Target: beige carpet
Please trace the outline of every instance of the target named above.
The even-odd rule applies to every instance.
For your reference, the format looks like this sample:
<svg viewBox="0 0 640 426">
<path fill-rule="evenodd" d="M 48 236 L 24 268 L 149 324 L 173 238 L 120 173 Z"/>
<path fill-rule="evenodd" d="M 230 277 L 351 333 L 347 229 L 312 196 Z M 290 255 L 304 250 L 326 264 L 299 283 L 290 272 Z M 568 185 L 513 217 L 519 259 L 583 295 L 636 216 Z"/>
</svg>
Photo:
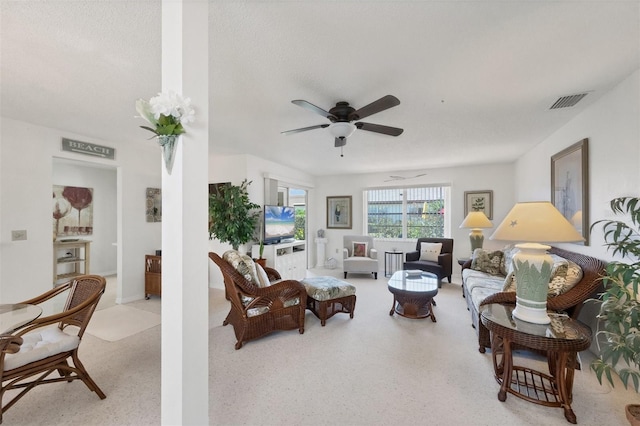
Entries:
<svg viewBox="0 0 640 426">
<path fill-rule="evenodd" d="M 355 275 L 347 280 L 357 287 L 357 301 L 354 319 L 342 313 L 329 319 L 324 328 L 312 313 L 307 312 L 303 336 L 295 330 L 278 332 L 247 343 L 239 350 L 234 349 L 235 337 L 232 327 L 221 325 L 230 307 L 223 290 L 210 288 L 209 370 L 209 401 L 209 425 L 233 425 L 368 426 L 406 424 L 438 426 L 568 426 L 561 409 L 535 405 L 511 395 L 502 403 L 497 398 L 499 387 L 494 378 L 491 353 L 478 353 L 477 340 L 461 291 L 459 275 L 454 277 L 454 284 L 445 283 L 437 295 L 436 324 L 428 320 L 413 320 L 389 314 L 393 298 L 381 273 L 378 280 Z M 4 414 L 4 425 L 98 426 L 161 425 L 161 328 L 156 326 L 123 340 L 110 342 L 86 333 L 80 349 L 80 357 L 92 377 L 108 397 L 102 401 L 79 381 L 38 386 Z M 624 404 L 640 402 L 640 394 L 624 388 L 617 378 L 615 388 L 599 384 L 592 371 L 585 368 L 576 372 L 573 390 L 573 408 L 581 426 L 625 425 Z M 151 297 L 125 306 L 159 314 L 161 298 Z M 106 309 L 113 317 L 107 322 L 114 327 L 119 318 L 118 310 Z M 541 367 L 540 361 L 519 356 L 517 361 Z M 342 276 L 341 270 L 318 270 L 319 275 Z M 580 353 L 585 367 L 589 361 L 587 353 Z"/>
<path fill-rule="evenodd" d="M 161 315 L 149 312 L 124 305 L 118 305 L 97 311 L 93 315 L 86 332 L 103 340 L 114 342 L 131 336 L 161 324 Z"/>
</svg>

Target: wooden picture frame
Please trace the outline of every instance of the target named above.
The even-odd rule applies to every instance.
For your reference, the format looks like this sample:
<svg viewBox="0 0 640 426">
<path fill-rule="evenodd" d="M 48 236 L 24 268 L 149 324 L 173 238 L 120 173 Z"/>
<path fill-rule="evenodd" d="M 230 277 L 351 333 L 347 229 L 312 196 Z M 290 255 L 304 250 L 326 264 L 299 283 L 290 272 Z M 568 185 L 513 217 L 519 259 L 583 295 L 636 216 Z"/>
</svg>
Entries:
<svg viewBox="0 0 640 426">
<path fill-rule="evenodd" d="M 352 196 L 327 196 L 327 229 L 352 229 Z"/>
<path fill-rule="evenodd" d="M 482 190 L 480 191 L 464 191 L 464 217 L 466 217 L 469 212 L 476 211 L 480 211 L 484 212 L 488 219 L 493 220 L 493 190 Z"/>
<path fill-rule="evenodd" d="M 585 239 L 584 245 L 589 245 L 589 217 L 588 154 L 588 139 L 586 138 L 551 156 L 551 202 L 576 229 Z"/>
</svg>

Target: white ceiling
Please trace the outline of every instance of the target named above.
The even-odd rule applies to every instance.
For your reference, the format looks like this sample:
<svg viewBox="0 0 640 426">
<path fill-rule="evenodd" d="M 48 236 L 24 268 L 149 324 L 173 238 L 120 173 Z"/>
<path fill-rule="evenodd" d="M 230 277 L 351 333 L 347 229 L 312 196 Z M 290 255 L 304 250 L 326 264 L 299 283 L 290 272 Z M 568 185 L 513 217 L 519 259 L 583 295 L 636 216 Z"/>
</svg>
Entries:
<svg viewBox="0 0 640 426">
<path fill-rule="evenodd" d="M 210 1 L 210 151 L 222 154 L 249 153 L 318 175 L 371 172 L 405 171 L 408 176 L 435 167 L 511 161 L 544 139 L 640 66 L 640 1 L 360 1 Z M 160 2 L 147 0 L 41 1 L 1 1 L 0 6 L 1 65 L 0 84 L 1 115 L 104 140 L 143 141 L 149 137 L 135 116 L 134 100 L 153 97 L 160 89 Z M 368 117 L 363 121 L 404 128 L 402 136 L 394 137 L 358 130 L 349 139 L 342 159 L 327 128 L 284 136 L 279 132 L 329 122 L 324 118 L 289 102 L 301 98 L 327 110 L 340 101 L 347 101 L 357 109 L 389 93 L 399 98 L 401 105 Z M 574 108 L 548 110 L 558 97 L 583 92 L 590 93 Z"/>
</svg>

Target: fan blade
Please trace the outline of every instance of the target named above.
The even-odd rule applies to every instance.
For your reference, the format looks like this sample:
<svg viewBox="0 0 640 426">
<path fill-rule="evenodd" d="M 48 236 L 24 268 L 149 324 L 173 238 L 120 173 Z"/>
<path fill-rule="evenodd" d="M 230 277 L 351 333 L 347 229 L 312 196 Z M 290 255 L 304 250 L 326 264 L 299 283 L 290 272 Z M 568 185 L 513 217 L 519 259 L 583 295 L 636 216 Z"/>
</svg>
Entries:
<svg viewBox="0 0 640 426">
<path fill-rule="evenodd" d="M 348 117 L 349 121 L 359 120 L 374 114 L 393 107 L 399 105 L 400 101 L 394 96 L 390 95 L 387 95 L 351 113 Z"/>
<path fill-rule="evenodd" d="M 333 121 L 337 120 L 337 117 L 325 110 L 304 100 L 293 100 L 292 103 L 301 107 L 309 110 L 323 116 L 333 122 Z"/>
<path fill-rule="evenodd" d="M 403 133 L 403 129 L 399 128 L 381 125 L 369 123 L 359 122 L 355 124 L 358 129 L 375 132 L 392 136 L 398 136 Z"/>
<path fill-rule="evenodd" d="M 346 145 L 347 139 L 343 137 L 339 138 L 337 138 L 339 137 L 335 138 L 335 143 L 334 145 L 337 149 L 337 147 L 341 147 Z"/>
<path fill-rule="evenodd" d="M 294 129 L 281 132 L 281 134 L 290 134 L 302 132 L 315 129 L 321 128 L 325 128 L 329 126 L 329 124 L 319 124 L 321 125 L 316 125 L 303 128 Z"/>
</svg>

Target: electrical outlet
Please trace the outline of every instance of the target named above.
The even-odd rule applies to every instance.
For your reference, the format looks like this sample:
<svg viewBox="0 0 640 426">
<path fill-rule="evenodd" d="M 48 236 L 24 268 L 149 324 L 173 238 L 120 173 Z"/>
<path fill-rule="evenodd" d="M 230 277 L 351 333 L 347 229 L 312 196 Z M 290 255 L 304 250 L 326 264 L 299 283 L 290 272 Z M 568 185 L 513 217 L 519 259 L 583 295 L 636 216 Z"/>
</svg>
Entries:
<svg viewBox="0 0 640 426">
<path fill-rule="evenodd" d="M 27 231 L 25 230 L 13 230 L 11 231 L 12 237 L 12 241 L 28 240 L 27 239 Z"/>
</svg>

